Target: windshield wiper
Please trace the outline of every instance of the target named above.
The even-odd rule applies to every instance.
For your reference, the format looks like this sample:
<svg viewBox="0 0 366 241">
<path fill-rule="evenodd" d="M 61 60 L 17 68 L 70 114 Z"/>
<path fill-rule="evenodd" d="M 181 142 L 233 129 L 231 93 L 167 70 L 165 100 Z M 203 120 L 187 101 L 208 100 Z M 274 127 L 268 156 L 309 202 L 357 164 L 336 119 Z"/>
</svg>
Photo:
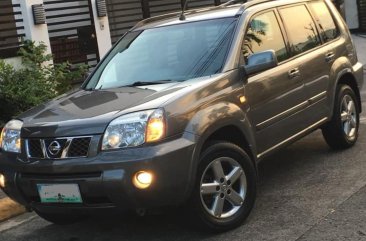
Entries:
<svg viewBox="0 0 366 241">
<path fill-rule="evenodd" d="M 140 86 L 153 85 L 164 84 L 166 83 L 177 82 L 173 80 L 160 80 L 158 81 L 149 82 L 147 81 L 137 81 L 129 85 L 128 85 L 122 87 L 135 87 Z"/>
</svg>

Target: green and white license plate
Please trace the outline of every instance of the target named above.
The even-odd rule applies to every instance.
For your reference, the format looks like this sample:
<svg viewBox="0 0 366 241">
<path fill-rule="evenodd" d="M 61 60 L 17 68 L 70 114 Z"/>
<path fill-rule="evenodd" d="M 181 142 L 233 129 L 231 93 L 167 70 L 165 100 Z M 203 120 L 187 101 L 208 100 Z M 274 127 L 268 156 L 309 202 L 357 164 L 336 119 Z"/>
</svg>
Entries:
<svg viewBox="0 0 366 241">
<path fill-rule="evenodd" d="M 79 188 L 80 187 L 76 184 L 37 184 L 38 191 L 40 196 L 40 199 L 42 203 L 82 203 L 82 200 Z"/>
</svg>

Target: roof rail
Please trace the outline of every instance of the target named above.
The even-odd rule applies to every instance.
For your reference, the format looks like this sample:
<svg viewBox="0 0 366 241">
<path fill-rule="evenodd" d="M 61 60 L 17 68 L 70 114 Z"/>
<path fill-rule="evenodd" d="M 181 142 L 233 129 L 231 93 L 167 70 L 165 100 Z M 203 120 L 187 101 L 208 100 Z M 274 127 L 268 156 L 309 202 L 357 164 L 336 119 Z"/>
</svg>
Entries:
<svg viewBox="0 0 366 241">
<path fill-rule="evenodd" d="M 242 4 L 247 2 L 247 0 L 231 0 L 227 2 L 220 5 L 221 6 L 228 6 L 236 4 L 242 3 Z"/>
<path fill-rule="evenodd" d="M 241 4 L 241 7 L 239 12 L 241 12 L 250 7 L 259 4 L 267 2 L 276 1 L 274 0 L 231 0 L 227 2 L 217 6 L 210 7 L 206 7 L 206 9 L 219 8 L 230 6 L 230 5 Z M 172 12 L 174 13 L 170 13 L 162 15 L 152 17 L 142 20 L 139 22 L 132 28 L 129 30 L 131 31 L 140 27 L 146 24 L 156 21 L 165 19 L 171 17 L 179 17 L 181 13 L 182 12 Z M 190 10 L 186 10 L 186 15 L 193 14 L 197 12 L 199 12 L 203 9 L 192 9 Z"/>
<path fill-rule="evenodd" d="M 274 0 L 231 0 L 227 2 L 220 5 L 221 6 L 228 6 L 236 4 L 240 4 L 241 3 L 243 8 L 245 9 L 250 7 L 253 6 L 263 3 L 267 2 L 276 1 Z"/>
</svg>

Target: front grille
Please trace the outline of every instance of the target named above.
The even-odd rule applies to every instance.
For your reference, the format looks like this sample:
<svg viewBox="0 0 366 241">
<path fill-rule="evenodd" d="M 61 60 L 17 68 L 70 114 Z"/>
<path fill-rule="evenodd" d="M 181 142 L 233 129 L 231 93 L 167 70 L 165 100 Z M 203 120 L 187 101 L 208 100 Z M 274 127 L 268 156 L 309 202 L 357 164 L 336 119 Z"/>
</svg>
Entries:
<svg viewBox="0 0 366 241">
<path fill-rule="evenodd" d="M 87 156 L 88 154 L 90 143 L 90 138 L 78 138 L 73 140 L 69 149 L 68 154 L 69 157 L 74 157 Z"/>
<path fill-rule="evenodd" d="M 26 140 L 26 146 L 28 158 L 49 159 L 61 159 L 70 158 L 87 157 L 88 155 L 91 139 L 91 137 L 73 137 L 69 138 L 57 138 L 53 139 L 49 138 L 45 139 L 30 139 Z"/>
<path fill-rule="evenodd" d="M 44 158 L 44 155 L 42 150 L 41 141 L 39 140 L 28 140 L 27 144 L 28 148 L 28 155 L 35 158 Z"/>
</svg>

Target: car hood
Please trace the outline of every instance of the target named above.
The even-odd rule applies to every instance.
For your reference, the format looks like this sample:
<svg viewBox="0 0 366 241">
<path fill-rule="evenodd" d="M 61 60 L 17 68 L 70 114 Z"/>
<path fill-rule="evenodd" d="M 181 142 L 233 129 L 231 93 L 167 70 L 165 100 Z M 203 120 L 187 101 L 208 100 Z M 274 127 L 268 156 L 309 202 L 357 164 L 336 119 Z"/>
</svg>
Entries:
<svg viewBox="0 0 366 241">
<path fill-rule="evenodd" d="M 78 90 L 60 97 L 30 110 L 17 117 L 24 122 L 22 133 L 22 138 L 43 137 L 41 138 L 54 137 L 77 136 L 83 135 L 102 134 L 111 120 L 128 112 L 157 108 L 173 96 L 174 93 L 192 84 L 189 80 L 187 83 L 172 83 L 139 87 L 126 87 L 115 89 L 87 91 L 88 90 Z"/>
</svg>

